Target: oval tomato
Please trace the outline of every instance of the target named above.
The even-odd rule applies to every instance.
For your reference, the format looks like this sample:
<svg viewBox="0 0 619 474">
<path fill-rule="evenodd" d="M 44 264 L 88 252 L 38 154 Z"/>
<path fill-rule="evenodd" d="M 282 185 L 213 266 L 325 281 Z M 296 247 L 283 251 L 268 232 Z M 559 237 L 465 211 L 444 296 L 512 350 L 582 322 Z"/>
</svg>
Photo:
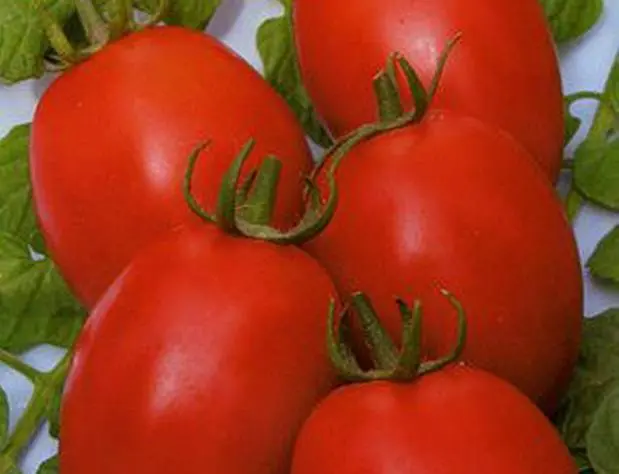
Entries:
<svg viewBox="0 0 619 474">
<path fill-rule="evenodd" d="M 463 358 L 512 382 L 546 410 L 552 412 L 569 381 L 578 355 L 583 310 L 581 269 L 574 237 L 557 195 L 527 153 L 512 137 L 474 119 L 447 112 L 433 111 L 421 123 L 378 135 L 354 147 L 344 158 L 337 171 L 339 203 L 332 222 L 323 233 L 305 246 L 331 273 L 342 295 L 362 291 L 371 298 L 391 335 L 397 340 L 401 323 L 392 299 L 398 295 L 407 301 L 419 298 L 427 308 L 424 345 L 427 356 L 433 358 L 448 351 L 454 340 L 455 326 L 449 316 L 449 306 L 440 295 L 439 287 L 447 288 L 460 299 L 469 316 L 469 338 Z"/>
<path fill-rule="evenodd" d="M 296 444 L 291 474 L 355 474 L 359 473 L 386 474 L 406 473 L 433 474 L 518 474 L 538 472 L 548 474 L 576 474 L 578 470 L 568 450 L 551 424 L 530 401 L 511 385 L 488 373 L 461 365 L 457 365 L 426 375 L 411 383 L 373 382 L 339 388 L 324 400 L 306 422 Z"/>
<path fill-rule="evenodd" d="M 153 473 L 199 474 L 205 471 L 230 474 L 288 474 L 293 440 L 315 404 L 331 388 L 335 377 L 325 349 L 326 314 L 336 290 L 324 269 L 313 259 L 294 246 L 281 247 L 260 241 L 230 237 L 211 225 L 176 231 L 137 256 L 98 303 L 78 341 L 73 365 L 67 382 L 61 417 L 60 463 L 62 474 L 120 474 Z"/>
<path fill-rule="evenodd" d="M 414 66 L 426 84 L 434 74 L 437 61 L 447 42 L 460 32 L 461 40 L 450 56 L 434 103 L 437 108 L 452 109 L 499 126 L 509 132 L 524 144 L 542 166 L 551 179 L 556 180 L 560 170 L 564 137 L 562 90 L 557 58 L 551 36 L 538 0 L 503 1 L 489 0 L 475 0 L 464 2 L 460 0 L 373 0 L 338 2 L 327 0 L 296 0 L 294 4 L 294 28 L 303 81 L 318 112 L 335 135 L 340 136 L 376 118 L 372 79 L 384 66 L 389 53 L 400 52 Z"/>
<path fill-rule="evenodd" d="M 302 176 L 311 169 L 312 161 L 303 132 L 285 103 L 251 67 L 214 38 L 182 28 L 160 27 L 134 33 L 108 45 L 89 59 L 60 76 L 44 94 L 36 110 L 31 137 L 31 169 L 35 204 L 41 227 L 51 255 L 74 291 L 88 307 L 92 305 L 137 251 L 154 238 L 176 225 L 197 220 L 184 201 L 181 188 L 189 154 L 200 141 L 213 140 L 199 162 L 194 178 L 194 188 L 197 200 L 211 211 L 222 175 L 243 145 L 252 137 L 256 140 L 255 153 L 248 159 L 247 168 L 255 168 L 267 154 L 275 154 L 283 163 L 282 177 L 275 212 L 275 225 L 288 228 L 295 222 L 302 208 Z"/>
</svg>

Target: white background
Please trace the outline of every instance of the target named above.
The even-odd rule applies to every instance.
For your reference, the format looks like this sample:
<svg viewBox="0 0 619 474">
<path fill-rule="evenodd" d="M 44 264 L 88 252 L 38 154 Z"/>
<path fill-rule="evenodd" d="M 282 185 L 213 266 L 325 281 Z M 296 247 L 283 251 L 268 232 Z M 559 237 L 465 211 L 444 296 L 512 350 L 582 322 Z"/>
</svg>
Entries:
<svg viewBox="0 0 619 474">
<path fill-rule="evenodd" d="M 587 90 L 602 90 L 613 60 L 619 48 L 619 1 L 607 0 L 607 5 L 603 18 L 594 29 L 583 38 L 560 51 L 561 63 L 565 93 Z M 219 37 L 239 52 L 255 67 L 261 69 L 254 39 L 256 28 L 264 18 L 279 14 L 280 8 L 275 0 L 225 0 L 208 30 Z M 36 81 L 28 81 L 12 87 L 0 87 L 0 136 L 4 136 L 13 125 L 30 121 L 38 98 L 44 91 L 51 78 Z M 583 263 L 589 257 L 599 239 L 615 225 L 619 224 L 619 217 L 596 209 L 586 208 L 574 224 Z M 12 410 L 10 421 L 12 427 L 27 402 L 31 389 L 28 383 L 21 377 L 0 366 L 0 383 L 7 391 Z M 591 316 L 611 306 L 619 306 L 619 291 L 614 292 L 593 284 L 586 273 L 585 314 Z M 48 437 L 44 427 L 23 460 L 22 466 L 25 474 L 34 474 L 40 462 L 53 454 L 56 448 L 55 442 Z M 51 347 L 41 347 L 24 355 L 25 360 L 43 371 L 51 368 L 61 352 Z M 581 102 L 574 107 L 575 112 L 584 119 L 587 128 L 595 109 L 595 103 Z M 573 150 L 575 144 L 582 138 L 587 129 L 582 129 L 568 151 Z"/>
</svg>

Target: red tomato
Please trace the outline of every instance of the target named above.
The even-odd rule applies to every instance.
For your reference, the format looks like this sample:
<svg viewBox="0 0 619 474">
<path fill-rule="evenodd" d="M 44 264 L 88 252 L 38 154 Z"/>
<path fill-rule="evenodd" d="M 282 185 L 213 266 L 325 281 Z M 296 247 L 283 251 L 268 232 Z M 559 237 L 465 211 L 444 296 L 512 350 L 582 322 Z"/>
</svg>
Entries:
<svg viewBox="0 0 619 474">
<path fill-rule="evenodd" d="M 376 382 L 343 387 L 334 392 L 321 403 L 303 427 L 295 448 L 292 474 L 521 474 L 525 473 L 576 474 L 578 470 L 568 450 L 551 424 L 531 402 L 510 384 L 483 371 L 459 365 L 424 376 L 411 383 Z"/>
<path fill-rule="evenodd" d="M 133 34 L 113 43 L 58 78 L 44 94 L 37 109 L 33 124 L 31 163 L 34 198 L 42 230 L 52 256 L 73 289 L 87 306 L 92 306 L 137 250 L 165 231 L 179 224 L 197 220 L 184 201 L 181 188 L 189 154 L 199 142 L 211 139 L 212 143 L 197 167 L 194 183 L 196 197 L 206 207 L 212 210 L 222 175 L 244 144 L 252 137 L 256 139 L 256 147 L 246 166 L 254 168 L 266 154 L 274 154 L 284 162 L 274 222 L 280 227 L 288 227 L 295 221 L 302 208 L 302 178 L 313 165 L 303 132 L 285 103 L 253 69 L 214 38 L 182 28 L 160 27 Z"/>
<path fill-rule="evenodd" d="M 547 411 L 552 412 L 569 381 L 578 355 L 583 310 L 581 268 L 573 234 L 556 193 L 524 149 L 508 135 L 478 121 L 452 113 L 434 111 L 419 124 L 376 136 L 353 148 L 343 160 L 337 172 L 339 204 L 331 225 L 306 248 L 330 271 L 342 295 L 361 290 L 369 296 L 392 336 L 399 341 L 400 317 L 393 300 L 396 295 L 408 301 L 418 298 L 426 305 L 425 352 L 431 359 L 448 352 L 453 343 L 456 329 L 448 303 L 440 296 L 439 287 L 449 289 L 461 302 L 468 313 L 469 337 L 463 359 L 510 380 Z"/>
<path fill-rule="evenodd" d="M 280 247 L 260 241 L 229 237 L 212 225 L 178 231 L 143 252 L 123 272 L 95 308 L 79 340 L 63 403 L 60 464 L 63 474 L 201 474 L 205 472 L 232 474 L 288 474 L 293 441 L 303 422 L 320 398 L 331 388 L 335 378 L 325 348 L 327 310 L 336 290 L 324 269 L 305 253 L 293 246 Z"/>
<path fill-rule="evenodd" d="M 557 180 L 561 165 L 564 135 L 562 91 L 558 62 L 551 36 L 538 0 L 501 1 L 493 0 L 388 0 L 340 1 L 335 3 L 331 0 L 296 0 L 294 4 L 294 26 L 303 80 L 318 112 L 335 135 L 340 136 L 364 123 L 375 121 L 376 117 L 372 78 L 383 67 L 390 52 L 399 52 L 407 58 L 427 84 L 435 72 L 437 60 L 445 45 L 458 32 L 462 33 L 461 40 L 450 56 L 440 88 L 434 102 L 437 108 L 453 109 L 504 128 L 523 143 L 542 166 L 551 179 Z"/>
</svg>

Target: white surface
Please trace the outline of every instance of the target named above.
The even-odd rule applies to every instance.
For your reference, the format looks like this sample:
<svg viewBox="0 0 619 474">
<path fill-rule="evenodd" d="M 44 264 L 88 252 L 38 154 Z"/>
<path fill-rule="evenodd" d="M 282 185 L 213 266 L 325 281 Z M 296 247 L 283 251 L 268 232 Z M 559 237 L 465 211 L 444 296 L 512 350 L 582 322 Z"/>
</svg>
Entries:
<svg viewBox="0 0 619 474">
<path fill-rule="evenodd" d="M 603 19 L 591 32 L 579 41 L 561 50 L 561 62 L 565 92 L 602 89 L 615 55 L 619 48 L 619 2 L 607 0 L 607 5 Z M 281 8 L 275 0 L 225 0 L 209 30 L 231 46 L 259 69 L 259 60 L 254 41 L 255 29 L 264 18 L 278 14 Z M 49 82 L 49 78 L 39 81 L 30 81 L 10 88 L 0 87 L 0 137 L 8 132 L 13 125 L 30 121 L 37 100 Z M 619 216 L 587 207 L 576 221 L 575 229 L 582 259 L 586 260 L 601 237 L 615 225 L 619 223 Z M 27 402 L 31 389 L 26 381 L 0 366 L 0 385 L 7 389 L 12 410 L 11 427 Z M 585 314 L 593 315 L 611 306 L 619 306 L 619 293 L 603 289 L 596 285 L 586 276 Z M 39 463 L 53 454 L 56 446 L 43 429 L 24 458 L 22 466 L 25 474 L 34 474 Z M 28 361 L 42 369 L 49 369 L 61 354 L 56 348 L 42 347 L 24 356 Z M 590 102 L 582 102 L 575 107 L 575 111 L 589 124 L 596 105 Z M 586 130 L 581 130 L 576 140 L 581 140 Z"/>
</svg>

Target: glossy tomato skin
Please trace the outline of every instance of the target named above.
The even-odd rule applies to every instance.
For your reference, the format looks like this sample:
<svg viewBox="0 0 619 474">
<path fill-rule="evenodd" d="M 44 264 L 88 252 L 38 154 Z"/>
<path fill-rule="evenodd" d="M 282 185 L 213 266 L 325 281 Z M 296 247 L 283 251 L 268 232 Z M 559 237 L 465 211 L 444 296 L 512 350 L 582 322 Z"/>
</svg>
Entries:
<svg viewBox="0 0 619 474">
<path fill-rule="evenodd" d="M 302 207 L 302 178 L 313 165 L 302 130 L 286 104 L 250 66 L 214 38 L 201 33 L 173 27 L 159 27 L 132 34 L 107 46 L 88 60 L 60 76 L 44 94 L 37 108 L 32 129 L 31 166 L 35 204 L 42 230 L 52 256 L 72 288 L 86 305 L 90 308 L 136 252 L 155 237 L 174 226 L 196 220 L 184 201 L 181 187 L 190 152 L 201 142 L 211 140 L 196 169 L 194 191 L 199 201 L 212 210 L 223 173 L 246 142 L 253 137 L 257 144 L 244 169 L 254 168 L 267 154 L 274 154 L 283 161 L 281 185 L 275 212 L 275 224 L 285 228 L 294 223 Z"/>
<path fill-rule="evenodd" d="M 402 384 L 379 382 L 342 387 L 331 394 L 321 403 L 304 425 L 296 445 L 291 474 L 518 474 L 538 472 L 548 474 L 576 474 L 578 470 L 568 450 L 553 427 L 535 405 L 511 385 L 484 371 L 459 365 L 423 377 L 412 383 Z"/>
<path fill-rule="evenodd" d="M 393 298 L 399 296 L 410 302 L 418 297 L 425 305 L 425 355 L 434 358 L 446 354 L 455 343 L 456 321 L 453 309 L 438 290 L 442 287 L 453 293 L 462 303 L 468 314 L 469 334 L 463 358 L 514 383 L 548 412 L 552 412 L 569 382 L 577 358 L 583 310 L 581 269 L 574 236 L 556 193 L 524 149 L 508 135 L 478 121 L 452 113 L 433 111 L 418 125 L 383 134 L 357 146 L 344 158 L 337 172 L 340 204 L 328 229 L 305 247 L 331 272 L 342 296 L 359 290 L 367 293 L 394 338 L 399 341 L 400 317 Z"/>
<path fill-rule="evenodd" d="M 196 474 L 206 472 L 233 474 L 288 474 L 292 444 L 299 428 L 320 398 L 331 388 L 335 378 L 325 350 L 326 314 L 335 290 L 325 270 L 300 249 L 229 237 L 211 226 L 178 231 L 139 255 L 123 272 L 95 308 L 79 340 L 62 407 L 61 466 L 62 474 Z"/>
<path fill-rule="evenodd" d="M 465 2 L 458 0 L 373 0 L 338 2 L 335 6 L 331 0 L 299 0 L 294 2 L 294 28 L 303 80 L 318 112 L 335 135 L 340 136 L 364 123 L 374 121 L 377 115 L 371 79 L 384 67 L 388 55 L 394 52 L 402 53 L 419 73 L 426 85 L 434 74 L 437 61 L 447 42 L 460 32 L 461 40 L 451 54 L 434 104 L 438 108 L 453 109 L 503 128 L 524 144 L 535 157 L 553 181 L 557 179 L 561 165 L 564 133 L 562 89 L 557 57 L 543 12 L 537 0 L 508 1 L 476 0 Z"/>
</svg>

